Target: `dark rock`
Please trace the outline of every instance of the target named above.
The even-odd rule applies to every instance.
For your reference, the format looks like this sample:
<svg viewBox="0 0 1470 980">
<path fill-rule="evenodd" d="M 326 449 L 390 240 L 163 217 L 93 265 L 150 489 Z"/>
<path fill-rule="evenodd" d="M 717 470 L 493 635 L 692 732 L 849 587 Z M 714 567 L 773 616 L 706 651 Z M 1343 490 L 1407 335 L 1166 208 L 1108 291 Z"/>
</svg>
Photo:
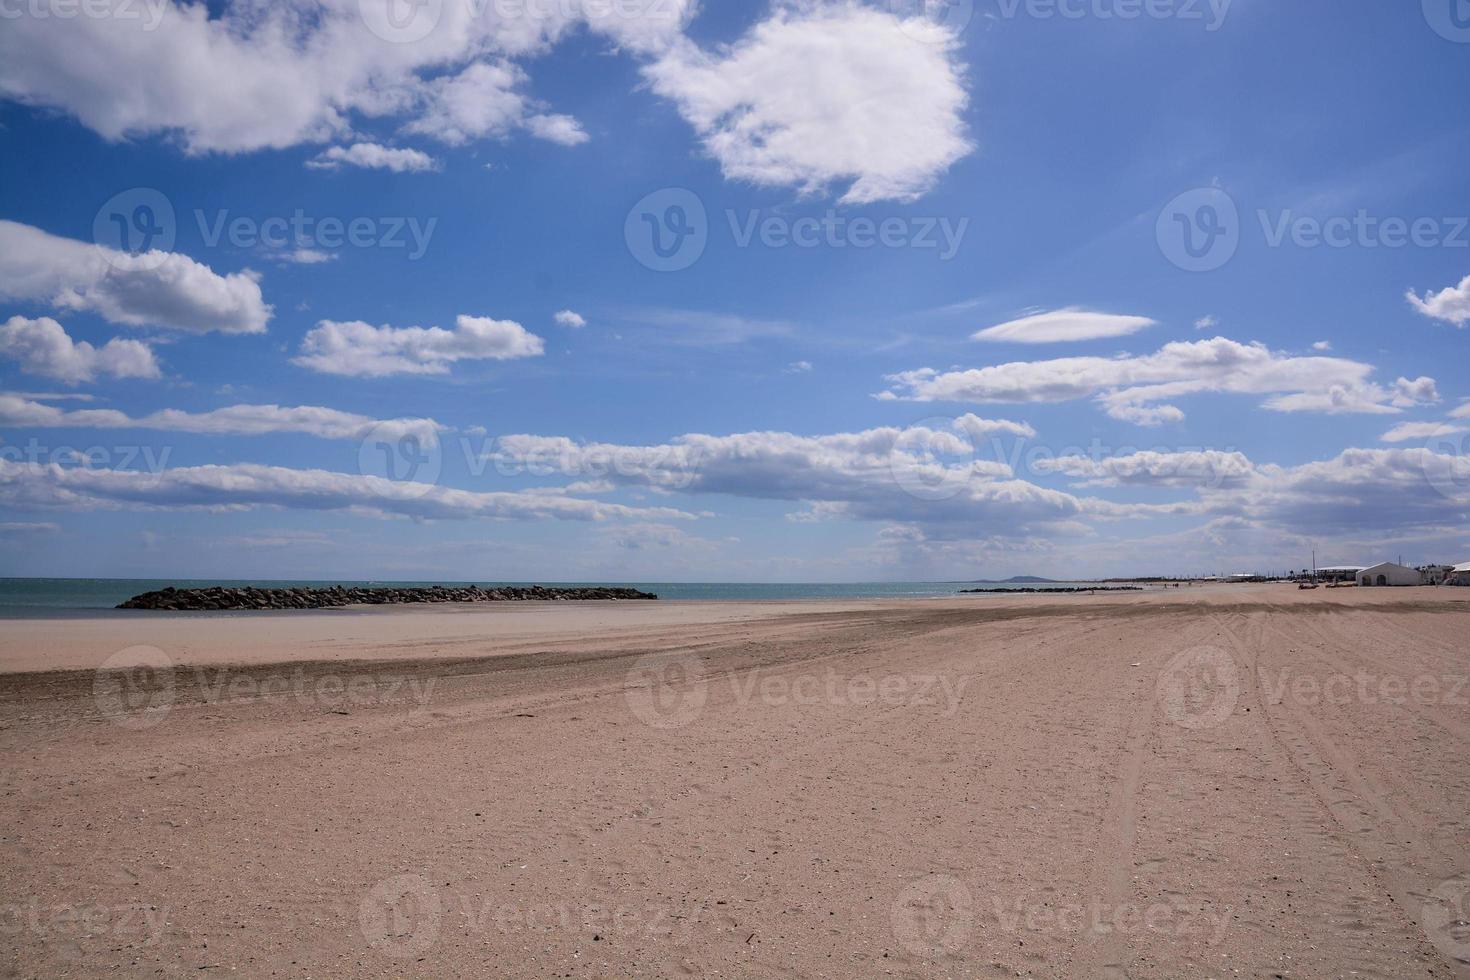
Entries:
<svg viewBox="0 0 1470 980">
<path fill-rule="evenodd" d="M 585 600 L 655 600 L 658 596 L 631 588 L 613 587 L 583 587 L 549 588 L 543 586 L 482 588 L 478 586 L 458 586 L 351 588 L 338 585 L 324 588 L 231 588 L 177 589 L 173 587 L 136 596 L 120 604 L 117 608 L 179 611 L 297 609 L 338 607 L 357 604 L 389 604 L 462 602 Z"/>
</svg>

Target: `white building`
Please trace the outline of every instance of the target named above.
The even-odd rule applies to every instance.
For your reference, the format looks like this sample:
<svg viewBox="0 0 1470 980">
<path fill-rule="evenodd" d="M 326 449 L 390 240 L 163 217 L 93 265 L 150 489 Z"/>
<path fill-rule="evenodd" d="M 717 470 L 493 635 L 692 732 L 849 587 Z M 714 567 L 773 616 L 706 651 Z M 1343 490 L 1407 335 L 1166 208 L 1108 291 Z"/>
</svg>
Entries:
<svg viewBox="0 0 1470 980">
<path fill-rule="evenodd" d="M 1423 580 L 1418 569 L 1406 567 L 1392 562 L 1383 562 L 1364 569 L 1358 574 L 1357 580 L 1359 585 L 1364 587 L 1399 586 L 1419 586 Z"/>
<path fill-rule="evenodd" d="M 1445 579 L 1445 584 L 1463 586 L 1470 586 L 1470 562 L 1455 565 L 1450 575 Z"/>
<path fill-rule="evenodd" d="M 1433 586 L 1441 585 L 1454 574 L 1454 566 L 1442 565 L 1426 565 L 1419 568 L 1421 576 L 1421 584 Z"/>
</svg>

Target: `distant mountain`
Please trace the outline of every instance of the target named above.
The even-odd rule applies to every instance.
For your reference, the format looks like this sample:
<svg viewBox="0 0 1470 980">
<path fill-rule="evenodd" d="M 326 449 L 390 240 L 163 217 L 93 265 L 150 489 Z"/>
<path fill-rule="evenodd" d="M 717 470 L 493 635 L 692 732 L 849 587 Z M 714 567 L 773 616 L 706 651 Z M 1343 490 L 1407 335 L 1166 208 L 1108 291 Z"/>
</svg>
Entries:
<svg viewBox="0 0 1470 980">
<path fill-rule="evenodd" d="M 1056 584 L 1057 580 L 1033 576 L 1015 576 L 997 583 L 993 580 L 975 580 L 979 582 L 985 582 L 991 584 Z"/>
</svg>

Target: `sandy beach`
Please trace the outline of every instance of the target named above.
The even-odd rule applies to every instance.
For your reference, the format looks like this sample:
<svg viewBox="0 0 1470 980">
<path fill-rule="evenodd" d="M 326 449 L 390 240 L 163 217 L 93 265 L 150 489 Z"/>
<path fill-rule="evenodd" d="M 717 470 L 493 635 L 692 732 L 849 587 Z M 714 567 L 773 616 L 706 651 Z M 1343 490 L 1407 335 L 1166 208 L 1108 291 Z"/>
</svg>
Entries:
<svg viewBox="0 0 1470 980">
<path fill-rule="evenodd" d="M 10 621 L 0 624 L 0 744 L 4 751 L 4 976 L 989 977 L 1470 977 L 1470 589 L 1318 590 L 1254 584 L 1120 594 L 771 603 L 602 603 Z"/>
</svg>

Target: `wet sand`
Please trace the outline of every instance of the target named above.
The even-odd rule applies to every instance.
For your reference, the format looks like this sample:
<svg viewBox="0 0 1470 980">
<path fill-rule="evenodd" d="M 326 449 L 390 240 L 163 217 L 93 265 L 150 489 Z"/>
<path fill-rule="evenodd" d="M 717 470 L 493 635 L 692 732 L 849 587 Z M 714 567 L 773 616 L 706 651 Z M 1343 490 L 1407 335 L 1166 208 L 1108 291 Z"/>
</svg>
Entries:
<svg viewBox="0 0 1470 980">
<path fill-rule="evenodd" d="M 0 622 L 0 744 L 6 761 L 0 941 L 6 975 L 667 977 L 671 976 L 1470 977 L 1470 589 L 1330 590 L 1233 586 L 1151 593 L 806 603 L 568 604 Z"/>
</svg>

